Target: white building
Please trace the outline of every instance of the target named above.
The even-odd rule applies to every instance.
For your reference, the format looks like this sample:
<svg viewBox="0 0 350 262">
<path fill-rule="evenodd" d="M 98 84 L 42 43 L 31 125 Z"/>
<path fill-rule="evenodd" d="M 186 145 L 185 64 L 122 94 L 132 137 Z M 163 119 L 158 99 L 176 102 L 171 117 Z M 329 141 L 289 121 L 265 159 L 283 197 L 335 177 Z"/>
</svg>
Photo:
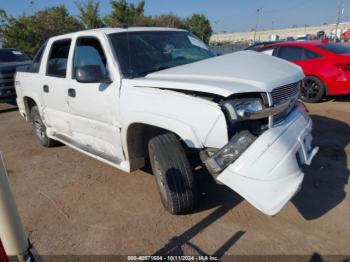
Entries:
<svg viewBox="0 0 350 262">
<path fill-rule="evenodd" d="M 329 25 L 314 26 L 310 26 L 290 28 L 257 31 L 255 39 L 258 41 L 269 41 L 272 35 L 278 35 L 280 39 L 286 38 L 288 37 L 292 37 L 296 38 L 298 36 L 308 34 L 316 35 L 320 31 L 325 31 L 326 35 L 331 35 L 335 30 L 335 24 L 327 24 Z M 252 41 L 254 38 L 254 30 L 249 32 L 225 33 L 221 33 L 213 34 L 210 40 L 211 43 L 223 43 L 221 42 L 230 43 Z M 343 32 L 350 28 L 350 22 L 340 23 L 338 28 Z"/>
</svg>

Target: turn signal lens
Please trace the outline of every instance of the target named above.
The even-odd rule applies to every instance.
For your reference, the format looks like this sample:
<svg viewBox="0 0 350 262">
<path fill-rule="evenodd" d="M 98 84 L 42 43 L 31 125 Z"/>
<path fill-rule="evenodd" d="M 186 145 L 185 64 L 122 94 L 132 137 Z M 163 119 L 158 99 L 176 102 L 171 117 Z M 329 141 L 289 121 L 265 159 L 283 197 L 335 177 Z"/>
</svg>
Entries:
<svg viewBox="0 0 350 262">
<path fill-rule="evenodd" d="M 227 144 L 222 148 L 220 149 L 205 161 L 206 166 L 210 173 L 215 174 L 219 173 L 229 165 L 235 161 L 255 140 L 255 136 L 248 131 L 242 131 L 232 137 L 228 144 Z"/>
</svg>

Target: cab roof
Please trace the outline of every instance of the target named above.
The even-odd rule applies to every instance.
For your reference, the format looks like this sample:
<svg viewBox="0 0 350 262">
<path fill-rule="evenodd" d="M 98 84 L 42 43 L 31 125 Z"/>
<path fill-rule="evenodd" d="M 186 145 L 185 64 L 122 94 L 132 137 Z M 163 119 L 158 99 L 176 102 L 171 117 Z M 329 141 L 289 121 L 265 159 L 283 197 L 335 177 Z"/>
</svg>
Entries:
<svg viewBox="0 0 350 262">
<path fill-rule="evenodd" d="M 185 31 L 187 30 L 173 28 L 161 27 L 127 27 L 123 28 L 115 27 L 114 28 L 110 27 L 106 27 L 104 28 L 92 29 L 84 30 L 66 34 L 61 35 L 52 37 L 53 38 L 58 38 L 71 37 L 79 35 L 84 35 L 88 34 L 90 35 L 111 34 L 116 33 L 131 32 L 135 32 L 156 31 Z"/>
</svg>

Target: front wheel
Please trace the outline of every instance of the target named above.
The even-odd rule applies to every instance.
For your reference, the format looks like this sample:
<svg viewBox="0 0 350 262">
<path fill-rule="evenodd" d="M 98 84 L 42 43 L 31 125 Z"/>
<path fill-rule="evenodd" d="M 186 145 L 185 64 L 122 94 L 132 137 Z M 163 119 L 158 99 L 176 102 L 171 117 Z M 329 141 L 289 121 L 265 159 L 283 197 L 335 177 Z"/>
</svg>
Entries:
<svg viewBox="0 0 350 262">
<path fill-rule="evenodd" d="M 167 133 L 155 137 L 150 140 L 148 146 L 151 165 L 159 191 L 163 206 L 172 214 L 182 214 L 187 213 L 193 209 L 195 205 L 196 195 L 197 192 L 194 178 L 191 167 L 184 150 L 178 138 L 173 133 Z"/>
<path fill-rule="evenodd" d="M 325 93 L 325 86 L 321 80 L 315 77 L 311 76 L 306 76 L 302 84 L 300 96 L 303 101 L 309 103 L 316 103 L 318 102 L 324 97 Z"/>
</svg>

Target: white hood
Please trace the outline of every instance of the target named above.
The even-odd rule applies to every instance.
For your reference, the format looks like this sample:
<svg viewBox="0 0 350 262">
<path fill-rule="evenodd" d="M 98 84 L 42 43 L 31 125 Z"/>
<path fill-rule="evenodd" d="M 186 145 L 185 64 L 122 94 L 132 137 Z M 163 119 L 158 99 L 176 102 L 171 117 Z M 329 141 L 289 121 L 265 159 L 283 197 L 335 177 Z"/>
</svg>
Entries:
<svg viewBox="0 0 350 262">
<path fill-rule="evenodd" d="M 145 77 L 133 80 L 133 86 L 152 87 L 168 89 L 196 91 L 210 93 L 220 95 L 226 97 L 235 93 L 256 92 L 271 92 L 274 88 L 299 81 L 304 77 L 303 71 L 297 66 L 281 59 L 264 54 L 252 51 L 241 51 L 235 53 L 216 57 L 185 65 L 179 66 L 149 74 Z"/>
</svg>

